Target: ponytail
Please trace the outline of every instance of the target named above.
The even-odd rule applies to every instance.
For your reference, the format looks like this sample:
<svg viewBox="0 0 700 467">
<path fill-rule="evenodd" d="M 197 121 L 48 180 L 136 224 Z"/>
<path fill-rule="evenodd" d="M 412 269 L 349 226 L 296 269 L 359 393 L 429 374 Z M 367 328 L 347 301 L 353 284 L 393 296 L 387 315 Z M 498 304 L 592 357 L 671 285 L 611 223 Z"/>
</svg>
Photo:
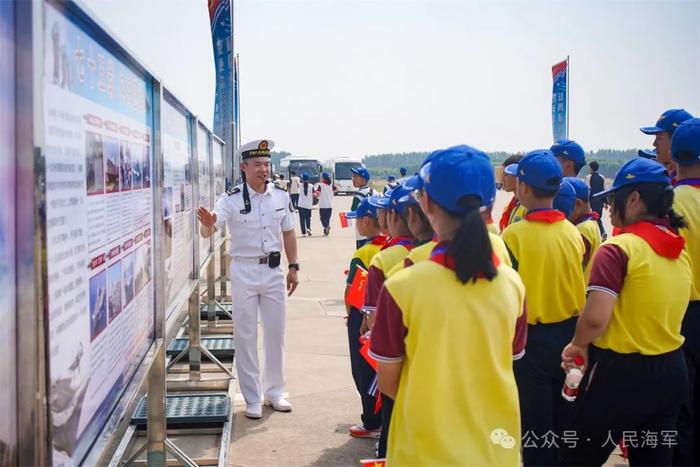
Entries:
<svg viewBox="0 0 700 467">
<path fill-rule="evenodd" d="M 674 191 L 670 186 L 658 183 L 641 183 L 624 187 L 615 194 L 614 209 L 624 223 L 625 217 L 625 209 L 626 201 L 630 194 L 635 191 L 639 193 L 641 199 L 645 205 L 648 214 L 660 219 L 666 219 L 669 223 L 671 227 L 677 230 L 687 226 L 685 219 L 673 210 Z"/>
<path fill-rule="evenodd" d="M 303 185 L 304 195 L 307 196 L 308 194 L 308 185 L 309 185 L 308 181 L 304 181 Z"/>
<path fill-rule="evenodd" d="M 482 277 L 491 280 L 498 274 L 492 258 L 493 253 L 488 231 L 480 212 L 481 200 L 474 196 L 465 196 L 459 200 L 458 204 L 465 213 L 461 214 L 449 213 L 452 218 L 460 219 L 461 223 L 452 240 L 449 247 L 449 254 L 454 258 L 457 277 L 464 285 L 469 281 L 473 282 Z"/>
</svg>

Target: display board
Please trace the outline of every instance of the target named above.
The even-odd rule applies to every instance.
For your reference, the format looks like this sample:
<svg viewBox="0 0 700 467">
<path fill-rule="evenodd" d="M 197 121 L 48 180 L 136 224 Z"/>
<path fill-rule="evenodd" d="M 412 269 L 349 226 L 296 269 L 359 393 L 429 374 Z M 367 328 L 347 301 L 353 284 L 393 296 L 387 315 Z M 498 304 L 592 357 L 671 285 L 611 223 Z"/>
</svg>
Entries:
<svg viewBox="0 0 700 467">
<path fill-rule="evenodd" d="M 0 197 L 2 201 L 0 205 L 0 288 L 4 293 L 0 294 L 0 379 L 3 383 L 0 392 L 0 434 L 0 466 L 14 465 L 17 438 L 16 419 L 16 343 L 15 332 L 16 326 L 15 313 L 16 307 L 15 294 L 7 291 L 14 291 L 16 286 L 15 269 L 15 109 L 14 88 L 15 84 L 14 55 L 15 51 L 14 26 L 14 2 L 0 1 L 0 142 Z"/>
<path fill-rule="evenodd" d="M 186 299 L 188 292 L 186 285 L 193 274 L 194 252 L 193 227 L 194 221 L 193 200 L 191 119 L 186 110 L 166 91 L 161 108 L 164 179 L 162 197 L 162 214 L 165 236 L 163 248 L 165 283 L 166 317 L 170 316 Z"/>
<path fill-rule="evenodd" d="M 224 158 L 225 160 L 225 148 L 223 143 L 216 139 L 213 139 L 213 159 L 214 181 L 214 198 L 215 200 L 222 196 L 226 195 L 225 190 L 226 190 L 225 186 L 226 180 Z M 217 242 L 224 238 L 224 230 L 220 229 L 215 233 L 214 240 Z"/>
<path fill-rule="evenodd" d="M 43 95 L 46 209 L 46 240 L 48 311 L 48 330 L 50 430 L 54 465 L 77 465 L 94 440 L 143 357 L 153 337 L 154 318 L 153 203 L 155 181 L 151 180 L 154 163 L 152 146 L 153 96 L 151 79 L 132 68 L 124 58 L 104 46 L 91 29 L 51 4 L 45 4 Z"/>
<path fill-rule="evenodd" d="M 213 210 L 213 204 L 212 199 L 213 195 L 212 172 L 212 162 L 210 140 L 210 134 L 200 125 L 198 125 L 197 134 L 198 176 L 199 201 L 196 207 L 204 207 L 209 210 Z M 198 229 L 195 229 L 194 235 L 199 238 L 199 257 L 200 267 L 204 264 L 211 251 L 211 238 L 204 238 L 198 234 Z"/>
</svg>

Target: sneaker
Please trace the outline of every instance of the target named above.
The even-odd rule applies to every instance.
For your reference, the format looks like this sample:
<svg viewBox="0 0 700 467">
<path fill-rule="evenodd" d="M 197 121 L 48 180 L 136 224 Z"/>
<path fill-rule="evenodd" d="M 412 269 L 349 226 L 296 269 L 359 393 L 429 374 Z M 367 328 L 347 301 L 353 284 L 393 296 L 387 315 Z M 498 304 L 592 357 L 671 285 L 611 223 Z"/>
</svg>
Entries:
<svg viewBox="0 0 700 467">
<path fill-rule="evenodd" d="M 329 235 L 330 227 L 325 227 L 324 230 L 324 236 L 328 236 Z"/>
<path fill-rule="evenodd" d="M 369 430 L 365 428 L 362 424 L 359 424 L 349 427 L 349 435 L 357 438 L 370 438 L 379 439 L 381 432 L 381 427 L 375 429 Z"/>
<path fill-rule="evenodd" d="M 308 230 L 307 231 L 307 236 L 312 236 L 312 233 L 310 229 Z"/>
<path fill-rule="evenodd" d="M 245 412 L 245 416 L 248 418 L 253 419 L 258 419 L 262 418 L 262 405 L 260 404 L 247 404 Z"/>
<path fill-rule="evenodd" d="M 275 410 L 281 412 L 292 412 L 292 405 L 285 398 L 281 397 L 281 398 L 273 400 L 265 400 L 264 404 L 271 407 Z"/>
</svg>

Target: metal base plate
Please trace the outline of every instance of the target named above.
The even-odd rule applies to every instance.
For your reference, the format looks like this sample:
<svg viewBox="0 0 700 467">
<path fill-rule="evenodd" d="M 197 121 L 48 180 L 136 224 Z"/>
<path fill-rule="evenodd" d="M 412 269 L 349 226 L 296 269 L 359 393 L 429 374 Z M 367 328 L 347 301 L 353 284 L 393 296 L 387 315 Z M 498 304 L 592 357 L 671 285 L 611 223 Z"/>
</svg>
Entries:
<svg viewBox="0 0 700 467">
<path fill-rule="evenodd" d="M 230 319 L 228 315 L 222 310 L 220 306 L 215 304 L 214 307 L 215 315 L 217 318 Z M 200 315 L 201 319 L 208 319 L 208 304 L 204 303 L 200 305 Z M 232 303 L 228 302 L 223 302 L 225 303 L 220 303 L 223 308 L 230 313 L 232 312 Z"/>
<path fill-rule="evenodd" d="M 202 337 L 201 340 L 203 346 L 213 354 L 216 358 L 223 359 L 229 359 L 234 357 L 235 351 L 233 344 L 233 339 L 229 337 Z M 167 349 L 167 356 L 172 357 L 176 356 L 186 348 L 189 342 L 189 338 L 176 338 L 178 339 L 173 339 Z M 186 356 L 182 358 L 186 360 Z"/>
<path fill-rule="evenodd" d="M 174 425 L 181 426 L 186 425 L 190 427 L 199 426 L 210 426 L 214 424 L 222 424 L 227 421 L 230 408 L 230 399 L 226 393 L 213 393 L 211 394 L 179 394 L 166 396 L 166 420 L 169 427 Z M 132 425 L 143 426 L 147 424 L 147 399 L 145 395 L 139 402 L 131 420 Z"/>
</svg>

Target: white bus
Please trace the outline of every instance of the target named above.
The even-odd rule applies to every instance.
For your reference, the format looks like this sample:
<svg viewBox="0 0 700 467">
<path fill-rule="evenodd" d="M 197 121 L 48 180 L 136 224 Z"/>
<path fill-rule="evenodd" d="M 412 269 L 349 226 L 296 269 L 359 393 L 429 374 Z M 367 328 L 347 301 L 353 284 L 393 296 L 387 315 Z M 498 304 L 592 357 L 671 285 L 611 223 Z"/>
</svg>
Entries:
<svg viewBox="0 0 700 467">
<path fill-rule="evenodd" d="M 350 169 L 363 166 L 361 160 L 348 157 L 342 157 L 330 160 L 325 163 L 326 171 L 330 171 L 332 174 L 333 181 L 337 188 L 336 194 L 353 194 L 356 190 L 352 183 L 352 173 Z"/>
<path fill-rule="evenodd" d="M 291 180 L 291 173 L 294 172 L 301 178 L 304 173 L 309 173 L 309 181 L 314 184 L 319 182 L 322 170 L 322 162 L 317 158 L 305 156 L 288 156 L 280 160 L 280 167 L 281 171 L 287 180 Z"/>
</svg>

